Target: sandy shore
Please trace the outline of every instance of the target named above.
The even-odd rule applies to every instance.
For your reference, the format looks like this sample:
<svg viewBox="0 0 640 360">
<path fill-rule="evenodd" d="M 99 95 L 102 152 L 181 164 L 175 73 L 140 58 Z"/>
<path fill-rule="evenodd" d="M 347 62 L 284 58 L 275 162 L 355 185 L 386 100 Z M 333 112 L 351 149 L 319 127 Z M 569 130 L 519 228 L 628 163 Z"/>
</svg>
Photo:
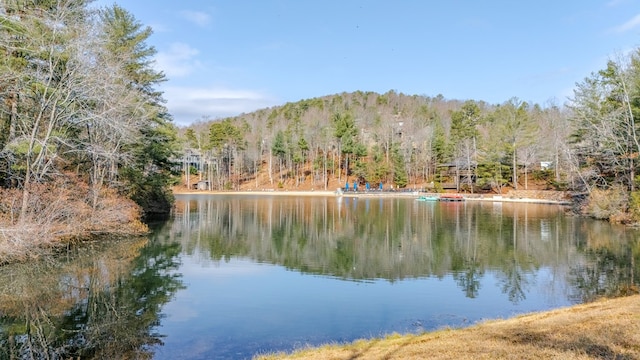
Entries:
<svg viewBox="0 0 640 360">
<path fill-rule="evenodd" d="M 369 197 L 373 198 L 386 197 L 418 198 L 421 196 L 431 196 L 436 197 L 440 194 L 414 191 L 400 191 L 396 192 L 384 191 L 373 191 L 349 192 L 327 191 L 323 190 L 319 191 L 258 190 L 252 191 L 217 191 L 191 190 L 174 189 L 174 195 L 180 195 L 184 194 L 193 195 L 251 195 L 274 196 L 331 196 L 354 197 L 362 198 Z M 559 205 L 571 205 L 569 201 L 538 198 L 530 198 L 501 196 L 489 194 L 461 194 L 465 201 L 509 202 L 524 203 L 550 204 Z"/>
</svg>

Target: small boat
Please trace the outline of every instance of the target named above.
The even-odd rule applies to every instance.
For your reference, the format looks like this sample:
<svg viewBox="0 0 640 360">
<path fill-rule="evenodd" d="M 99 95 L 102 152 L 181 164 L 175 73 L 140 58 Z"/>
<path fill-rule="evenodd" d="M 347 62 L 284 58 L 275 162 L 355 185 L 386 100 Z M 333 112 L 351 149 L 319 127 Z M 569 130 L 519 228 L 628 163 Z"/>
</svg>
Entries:
<svg viewBox="0 0 640 360">
<path fill-rule="evenodd" d="M 464 197 L 460 194 L 444 194 L 439 197 L 440 202 L 441 201 L 464 201 Z"/>
<path fill-rule="evenodd" d="M 440 199 L 436 196 L 421 196 L 417 198 L 416 197 L 416 201 L 437 201 Z"/>
</svg>

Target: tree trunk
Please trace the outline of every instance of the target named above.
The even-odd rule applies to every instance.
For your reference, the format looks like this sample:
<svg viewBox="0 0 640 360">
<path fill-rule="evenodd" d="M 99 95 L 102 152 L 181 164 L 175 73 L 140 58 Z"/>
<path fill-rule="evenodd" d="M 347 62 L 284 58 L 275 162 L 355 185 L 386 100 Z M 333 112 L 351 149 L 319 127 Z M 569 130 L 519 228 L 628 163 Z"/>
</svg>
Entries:
<svg viewBox="0 0 640 360">
<path fill-rule="evenodd" d="M 272 151 L 270 148 L 269 153 L 269 161 L 268 172 L 270 184 L 273 185 L 272 167 L 272 160 L 273 154 L 272 156 Z"/>
<path fill-rule="evenodd" d="M 323 180 L 324 188 L 326 191 L 328 186 L 327 175 L 327 151 L 324 151 L 323 154 L 323 172 L 322 170 L 323 176 Z"/>
<path fill-rule="evenodd" d="M 254 162 L 254 166 L 255 184 L 257 190 L 259 187 L 259 183 L 258 176 L 259 172 L 258 159 L 255 159 Z"/>
<path fill-rule="evenodd" d="M 18 101 L 18 95 L 19 94 L 15 93 L 12 95 L 11 106 L 11 113 L 9 119 L 9 132 L 8 136 L 7 143 L 11 141 L 15 138 L 16 125 L 18 116 L 18 107 L 17 109 Z"/>
<path fill-rule="evenodd" d="M 26 220 L 26 213 L 28 208 L 29 200 L 29 194 L 30 182 L 29 177 L 26 177 L 23 185 L 22 198 L 22 203 L 21 207 L 20 216 L 18 220 L 19 224 L 24 224 Z M 27 160 L 27 169 L 29 166 L 29 164 Z M 28 169 L 27 172 L 28 174 Z"/>
<path fill-rule="evenodd" d="M 338 181 L 340 185 L 342 183 L 341 178 L 341 172 L 342 172 L 340 168 L 342 159 L 341 156 L 341 142 L 339 142 L 338 149 Z"/>
<path fill-rule="evenodd" d="M 516 150 L 516 145 L 514 141 L 513 146 L 513 180 L 514 190 L 517 190 L 518 188 L 517 169 L 517 164 L 516 157 L 517 155 Z"/>
<path fill-rule="evenodd" d="M 555 180 L 558 181 L 560 180 L 559 166 L 559 152 L 556 147 L 555 156 L 554 168 L 555 176 Z"/>
<path fill-rule="evenodd" d="M 190 180 L 190 162 L 189 162 L 188 158 L 185 157 L 184 160 L 185 178 L 186 185 L 187 189 L 191 189 Z"/>
<path fill-rule="evenodd" d="M 349 154 L 346 154 L 345 157 L 345 174 L 346 182 L 349 182 Z"/>
</svg>

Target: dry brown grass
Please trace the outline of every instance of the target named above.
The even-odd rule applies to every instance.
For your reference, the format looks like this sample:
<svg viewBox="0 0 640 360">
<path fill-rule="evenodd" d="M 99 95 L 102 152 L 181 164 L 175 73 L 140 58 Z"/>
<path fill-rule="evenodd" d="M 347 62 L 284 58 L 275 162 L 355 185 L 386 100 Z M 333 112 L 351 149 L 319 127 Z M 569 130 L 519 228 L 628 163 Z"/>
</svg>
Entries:
<svg viewBox="0 0 640 360">
<path fill-rule="evenodd" d="M 345 345 L 329 345 L 314 349 L 307 349 L 291 354 L 276 354 L 259 356 L 255 359 L 267 360 L 282 359 L 420 359 L 640 359 L 640 295 L 600 301 L 552 311 L 525 315 L 506 320 L 491 321 L 463 329 L 446 329 L 419 335 L 395 335 L 382 339 L 363 340 Z"/>
<path fill-rule="evenodd" d="M 66 176 L 52 182 L 33 186 L 28 197 L 28 206 L 25 213 L 21 215 L 22 191 L 17 189 L 0 189 L 0 264 L 23 261 L 41 256 L 50 252 L 50 250 L 74 240 L 98 234 L 139 234 L 147 231 L 146 227 L 141 221 L 139 207 L 132 201 L 117 195 L 114 190 L 102 189 L 96 205 L 92 206 L 90 191 L 86 183 L 72 176 Z"/>
<path fill-rule="evenodd" d="M 593 189 L 590 193 L 588 200 L 585 205 L 583 211 L 587 215 L 597 219 L 608 220 L 614 223 L 622 223 L 629 222 L 629 213 L 627 212 L 628 202 L 628 194 L 625 188 L 618 186 L 607 190 Z"/>
</svg>

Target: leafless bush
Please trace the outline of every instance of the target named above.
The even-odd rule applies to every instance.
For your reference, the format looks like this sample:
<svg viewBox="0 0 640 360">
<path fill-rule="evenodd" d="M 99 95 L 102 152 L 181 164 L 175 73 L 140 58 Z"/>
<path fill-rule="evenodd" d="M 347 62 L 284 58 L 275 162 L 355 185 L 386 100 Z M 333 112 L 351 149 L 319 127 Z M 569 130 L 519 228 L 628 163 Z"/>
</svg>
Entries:
<svg viewBox="0 0 640 360">
<path fill-rule="evenodd" d="M 139 234 L 148 230 L 140 219 L 140 208 L 130 200 L 120 196 L 113 190 L 103 189 L 95 208 L 91 207 L 92 198 L 87 184 L 73 176 L 64 176 L 50 183 L 33 185 L 29 193 L 26 211 L 21 213 L 23 191 L 16 189 L 0 189 L 0 264 L 8 262 L 21 261 L 40 256 L 54 248 L 66 244 L 71 241 L 97 234 Z"/>
<path fill-rule="evenodd" d="M 628 196 L 624 188 L 618 186 L 607 190 L 593 189 L 590 194 L 584 209 L 585 214 L 598 219 L 605 219 L 614 222 L 625 222 L 628 217 L 626 210 L 628 206 Z"/>
<path fill-rule="evenodd" d="M 106 232 L 112 234 L 116 233 L 121 234 L 133 234 L 147 231 L 148 229 L 145 224 L 141 221 L 141 208 L 131 200 L 118 195 L 114 189 L 103 188 L 95 209 L 90 216 L 91 222 L 87 225 L 91 232 L 96 233 Z"/>
</svg>

